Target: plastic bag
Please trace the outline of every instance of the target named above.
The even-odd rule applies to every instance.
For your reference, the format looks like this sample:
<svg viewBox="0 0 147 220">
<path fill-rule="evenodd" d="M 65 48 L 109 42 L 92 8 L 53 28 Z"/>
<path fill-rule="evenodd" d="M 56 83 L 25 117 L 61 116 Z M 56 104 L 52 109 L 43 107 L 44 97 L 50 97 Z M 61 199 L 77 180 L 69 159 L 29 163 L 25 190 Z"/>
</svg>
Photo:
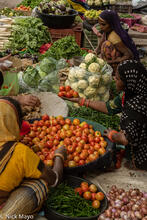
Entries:
<svg viewBox="0 0 147 220">
<path fill-rule="evenodd" d="M 59 84 L 58 71 L 56 70 L 54 71 L 49 74 L 43 79 L 40 81 L 38 88 L 39 91 L 43 91 L 46 92 L 44 91 L 53 92 L 58 92 Z"/>
<path fill-rule="evenodd" d="M 23 74 L 24 74 L 21 70 L 18 74 L 19 89 L 19 93 L 32 92 L 34 91 L 34 88 L 29 87 L 24 81 L 23 78 Z"/>
<path fill-rule="evenodd" d="M 12 73 L 8 72 L 4 75 L 4 81 L 0 91 L 0 96 L 14 96 L 18 94 L 19 90 L 19 88 L 18 77 L 16 73 Z"/>
</svg>

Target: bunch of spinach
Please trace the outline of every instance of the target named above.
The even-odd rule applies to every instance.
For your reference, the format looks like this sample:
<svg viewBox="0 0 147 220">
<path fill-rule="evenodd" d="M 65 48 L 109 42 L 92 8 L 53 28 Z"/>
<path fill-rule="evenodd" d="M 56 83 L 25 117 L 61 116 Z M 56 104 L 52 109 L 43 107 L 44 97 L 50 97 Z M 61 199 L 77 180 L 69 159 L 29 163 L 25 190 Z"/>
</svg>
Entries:
<svg viewBox="0 0 147 220">
<path fill-rule="evenodd" d="M 34 8 L 39 5 L 42 0 L 23 0 L 20 4 L 16 5 L 19 7 L 20 5 L 29 6 L 33 9 Z"/>
<path fill-rule="evenodd" d="M 75 56 L 80 56 L 81 54 L 81 56 L 86 52 L 82 50 L 81 49 L 76 42 L 75 38 L 72 36 L 67 36 L 65 37 L 60 39 L 53 43 L 53 44 L 50 48 L 46 53 L 42 55 L 42 58 L 47 57 L 52 57 L 56 59 L 57 60 L 59 60 L 61 58 L 69 59 Z"/>
<path fill-rule="evenodd" d="M 42 44 L 47 43 L 50 41 L 50 36 L 46 26 L 44 26 L 42 22 L 39 18 L 35 18 L 31 17 L 24 18 L 20 17 L 22 18 L 16 18 L 14 23 L 12 27 L 12 31 L 11 36 L 9 40 L 9 42 L 6 47 L 12 50 L 12 54 L 16 54 L 19 51 L 25 48 L 27 50 L 31 52 L 29 53 L 35 52 L 33 53 L 38 52 L 38 50 Z"/>
</svg>

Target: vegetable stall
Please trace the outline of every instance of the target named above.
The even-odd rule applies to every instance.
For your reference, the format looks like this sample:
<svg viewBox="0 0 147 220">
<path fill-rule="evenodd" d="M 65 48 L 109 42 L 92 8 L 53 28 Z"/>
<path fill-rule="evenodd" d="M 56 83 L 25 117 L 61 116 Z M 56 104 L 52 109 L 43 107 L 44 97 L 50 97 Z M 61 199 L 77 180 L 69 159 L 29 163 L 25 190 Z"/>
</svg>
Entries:
<svg viewBox="0 0 147 220">
<path fill-rule="evenodd" d="M 97 23 L 99 14 L 106 8 L 113 8 L 118 6 L 115 1 L 99 0 L 86 0 L 87 8 L 83 14 L 74 8 L 70 1 L 62 0 L 55 1 L 43 0 L 24 0 L 13 9 L 6 8 L 0 9 L 0 59 L 11 53 L 11 58 L 16 58 L 21 62 L 25 61 L 26 65 L 21 67 L 18 72 L 17 64 L 11 67 L 5 75 L 9 78 L 8 82 L 5 80 L 0 93 L 2 95 L 33 94 L 39 93 L 54 94 L 58 100 L 65 102 L 68 107 L 68 113 L 66 116 L 58 115 L 50 115 L 48 111 L 49 106 L 47 96 L 44 102 L 40 97 L 40 105 L 31 108 L 27 106 L 23 107 L 23 112 L 24 120 L 28 121 L 30 125 L 30 132 L 21 137 L 21 142 L 29 146 L 40 158 L 47 165 L 52 167 L 54 163 L 53 159 L 55 150 L 63 144 L 67 150 L 67 158 L 64 163 L 64 171 L 66 175 L 63 177 L 63 181 L 56 189 L 51 189 L 43 208 L 48 219 L 58 219 L 109 220 L 127 220 L 147 219 L 147 204 L 146 173 L 141 174 L 137 171 L 132 171 L 132 173 L 124 168 L 123 158 L 125 153 L 124 146 L 117 146 L 102 135 L 106 128 L 112 128 L 120 131 L 120 115 L 109 116 L 86 107 L 77 105 L 70 102 L 61 100 L 61 98 L 74 98 L 81 97 L 96 101 L 107 101 L 112 99 L 118 95 L 112 75 L 113 70 L 105 61 L 96 55 L 92 50 L 96 47 L 97 41 L 94 42 L 91 33 L 83 28 L 83 20 L 93 25 Z M 134 19 L 133 15 L 128 12 L 119 14 L 122 20 L 129 19 Z M 69 17 L 69 23 L 66 28 L 60 27 L 60 20 Z M 42 103 L 45 103 L 47 107 L 45 114 L 41 115 Z M 58 26 L 51 27 L 49 21 L 54 21 Z M 10 83 L 9 75 L 15 77 L 15 81 Z M 105 171 L 113 165 L 113 169 L 108 173 Z M 51 107 L 55 109 L 57 104 L 54 102 Z M 5 62 L 6 67 L 10 64 Z"/>
</svg>

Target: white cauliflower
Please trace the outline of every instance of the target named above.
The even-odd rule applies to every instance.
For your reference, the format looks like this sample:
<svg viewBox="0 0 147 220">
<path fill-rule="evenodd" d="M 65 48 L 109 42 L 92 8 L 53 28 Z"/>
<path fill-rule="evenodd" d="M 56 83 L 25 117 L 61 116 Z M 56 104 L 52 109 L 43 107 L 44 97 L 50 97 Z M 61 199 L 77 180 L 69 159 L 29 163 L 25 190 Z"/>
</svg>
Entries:
<svg viewBox="0 0 147 220">
<path fill-rule="evenodd" d="M 100 95 L 105 93 L 106 91 L 106 87 L 104 86 L 102 86 L 97 89 L 97 93 Z"/>
<path fill-rule="evenodd" d="M 81 63 L 79 66 L 80 68 L 85 69 L 86 69 L 86 64 L 85 63 Z"/>
<path fill-rule="evenodd" d="M 97 57 L 92 53 L 88 53 L 85 57 L 85 62 L 87 63 L 91 61 L 94 57 Z"/>
<path fill-rule="evenodd" d="M 106 63 L 105 62 L 103 59 L 99 58 L 97 58 L 98 63 L 102 66 Z"/>
<path fill-rule="evenodd" d="M 92 100 L 96 101 L 100 101 L 101 99 L 101 97 L 97 95 L 96 95 L 92 97 Z"/>
<path fill-rule="evenodd" d="M 89 84 L 89 86 L 94 87 L 98 87 L 100 79 L 100 75 L 93 75 L 88 78 Z"/>
<path fill-rule="evenodd" d="M 109 99 L 109 91 L 107 91 L 101 98 L 102 101 L 107 102 Z"/>
<path fill-rule="evenodd" d="M 71 68 L 68 75 L 68 80 L 72 82 L 76 81 L 75 80 L 75 77 L 76 73 L 75 68 Z"/>
<path fill-rule="evenodd" d="M 81 68 L 77 68 L 76 70 L 75 77 L 78 79 L 83 79 L 85 76 L 86 72 L 87 71 Z"/>
<path fill-rule="evenodd" d="M 86 96 L 82 93 L 78 93 L 81 98 L 86 98 Z"/>
<path fill-rule="evenodd" d="M 84 90 L 84 94 L 86 97 L 90 97 L 95 95 L 97 90 L 95 89 L 97 88 L 93 88 L 89 86 Z"/>
<path fill-rule="evenodd" d="M 79 83 L 75 82 L 71 84 L 71 88 L 76 91 L 78 91 L 78 84 Z"/>
<path fill-rule="evenodd" d="M 91 63 L 88 68 L 88 71 L 94 73 L 99 72 L 100 68 L 99 64 L 97 63 Z"/>
<path fill-rule="evenodd" d="M 85 80 L 79 80 L 78 83 L 78 88 L 83 90 L 87 88 L 88 86 L 88 82 Z"/>
<path fill-rule="evenodd" d="M 70 87 L 70 83 L 68 79 L 65 81 L 65 86 L 69 85 Z"/>
<path fill-rule="evenodd" d="M 102 80 L 104 84 L 105 85 L 109 84 L 112 80 L 112 77 L 110 73 L 105 73 L 107 74 L 102 75 Z"/>
</svg>

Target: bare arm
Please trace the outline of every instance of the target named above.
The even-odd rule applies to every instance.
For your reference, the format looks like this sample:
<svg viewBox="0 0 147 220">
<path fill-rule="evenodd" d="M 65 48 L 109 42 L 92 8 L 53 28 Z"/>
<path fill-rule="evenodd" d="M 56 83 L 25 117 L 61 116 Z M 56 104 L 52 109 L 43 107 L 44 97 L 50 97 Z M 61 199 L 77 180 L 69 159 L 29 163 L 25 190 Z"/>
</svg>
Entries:
<svg viewBox="0 0 147 220">
<path fill-rule="evenodd" d="M 58 156 L 56 156 L 54 160 L 54 165 L 52 170 L 50 167 L 46 166 L 45 167 L 43 172 L 40 178 L 45 180 L 48 184 L 50 186 L 54 184 L 56 180 L 57 176 L 56 178 L 56 172 L 58 175 L 59 179 L 59 183 L 62 177 L 63 171 L 63 166 L 64 166 L 63 162 L 64 162 L 62 158 Z M 62 157 L 66 159 L 66 150 L 64 146 L 63 146 L 59 148 L 55 151 L 55 154 L 60 154 L 64 156 Z"/>
<path fill-rule="evenodd" d="M 116 49 L 122 54 L 122 57 L 119 57 L 114 60 L 109 60 L 111 61 L 107 60 L 107 63 L 111 64 L 114 63 L 119 63 L 125 60 L 133 58 L 133 55 L 129 49 L 125 46 L 123 42 L 121 42 L 116 44 L 115 45 Z"/>
<path fill-rule="evenodd" d="M 106 103 L 102 101 L 94 101 L 86 99 L 85 98 L 84 106 L 87 106 L 88 103 L 88 107 L 95 110 L 103 113 L 108 114 L 108 109 L 107 111 Z M 72 102 L 74 102 L 80 104 L 81 102 L 81 98 L 68 98 L 62 97 L 63 99 L 68 100 Z"/>
</svg>

